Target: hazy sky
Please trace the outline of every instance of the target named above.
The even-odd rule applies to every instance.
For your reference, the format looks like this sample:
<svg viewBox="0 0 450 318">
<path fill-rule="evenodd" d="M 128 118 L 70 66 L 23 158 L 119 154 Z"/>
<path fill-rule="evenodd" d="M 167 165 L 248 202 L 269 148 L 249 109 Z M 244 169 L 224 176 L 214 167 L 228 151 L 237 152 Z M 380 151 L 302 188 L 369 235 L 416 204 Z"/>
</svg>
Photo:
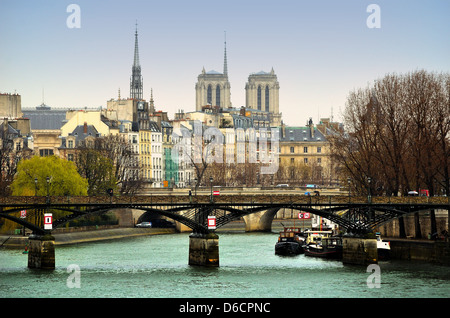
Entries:
<svg viewBox="0 0 450 318">
<path fill-rule="evenodd" d="M 170 118 L 178 110 L 195 111 L 195 83 L 203 68 L 223 72 L 224 30 L 227 35 L 228 70 L 231 87 L 231 100 L 234 107 L 245 105 L 245 85 L 251 73 L 274 69 L 280 84 L 280 110 L 286 123 L 290 125 L 304 125 L 308 118 L 330 117 L 332 111 L 336 120 L 344 109 L 347 95 L 354 88 L 364 87 L 388 73 L 403 73 L 420 69 L 439 72 L 450 72 L 450 1 L 342 0 L 305 1 L 299 0 L 190 0 L 155 1 L 123 0 L 18 1 L 14 0 L 0 0 L 0 92 L 21 94 L 23 108 L 35 107 L 42 103 L 42 91 L 45 90 L 45 103 L 54 108 L 105 107 L 108 99 L 117 98 L 120 87 L 122 97 L 129 97 L 129 88 L 134 49 L 134 36 L 136 19 L 138 23 L 140 59 L 144 84 L 144 98 L 149 100 L 152 87 L 156 109 L 169 112 Z M 366 12 L 369 4 L 377 4 L 380 9 L 380 28 L 369 28 L 366 21 L 373 12 Z M 67 7 L 73 3 L 80 7 L 80 28 L 68 28 L 67 19 L 73 12 L 67 12 Z"/>
</svg>

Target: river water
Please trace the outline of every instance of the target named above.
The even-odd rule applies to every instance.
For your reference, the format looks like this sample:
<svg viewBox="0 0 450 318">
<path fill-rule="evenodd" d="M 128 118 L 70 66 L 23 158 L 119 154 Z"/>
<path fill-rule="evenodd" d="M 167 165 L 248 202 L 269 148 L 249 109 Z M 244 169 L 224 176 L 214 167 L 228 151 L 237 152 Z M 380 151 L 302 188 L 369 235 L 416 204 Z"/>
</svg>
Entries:
<svg viewBox="0 0 450 318">
<path fill-rule="evenodd" d="M 319 259 L 300 255 L 293 257 L 281 257 L 274 254 L 274 246 L 277 240 L 277 233 L 245 233 L 227 232 L 219 234 L 220 268 L 208 268 L 188 266 L 189 233 L 149 236 L 63 246 L 56 246 L 56 268 L 53 272 L 27 269 L 27 255 L 18 250 L 0 249 L 0 298 L 46 298 L 50 297 L 65 298 L 111 298 L 137 297 L 166 298 L 300 298 L 334 297 L 357 298 L 428 298 L 447 298 L 450 294 L 450 268 L 433 264 L 403 261 L 387 261 L 379 263 L 379 281 L 371 278 L 375 271 L 367 271 L 367 267 L 344 265 L 340 261 Z"/>
</svg>

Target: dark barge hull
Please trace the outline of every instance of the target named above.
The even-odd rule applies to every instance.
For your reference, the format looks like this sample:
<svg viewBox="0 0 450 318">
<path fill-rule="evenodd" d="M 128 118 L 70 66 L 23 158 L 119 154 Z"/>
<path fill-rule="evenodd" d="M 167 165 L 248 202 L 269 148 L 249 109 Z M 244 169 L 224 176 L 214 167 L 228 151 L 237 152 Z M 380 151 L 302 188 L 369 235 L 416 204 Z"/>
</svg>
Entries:
<svg viewBox="0 0 450 318">
<path fill-rule="evenodd" d="M 304 253 L 304 250 L 300 243 L 294 242 L 277 242 L 275 246 L 275 254 L 278 255 L 296 255 Z"/>
<path fill-rule="evenodd" d="M 383 261 L 384 260 L 390 260 L 390 250 L 384 249 L 379 249 L 381 248 L 377 249 L 378 255 L 378 259 Z"/>
<path fill-rule="evenodd" d="M 318 257 L 330 259 L 342 259 L 342 249 L 326 249 L 320 248 L 320 249 L 312 247 L 306 247 L 304 252 L 306 256 Z"/>
</svg>

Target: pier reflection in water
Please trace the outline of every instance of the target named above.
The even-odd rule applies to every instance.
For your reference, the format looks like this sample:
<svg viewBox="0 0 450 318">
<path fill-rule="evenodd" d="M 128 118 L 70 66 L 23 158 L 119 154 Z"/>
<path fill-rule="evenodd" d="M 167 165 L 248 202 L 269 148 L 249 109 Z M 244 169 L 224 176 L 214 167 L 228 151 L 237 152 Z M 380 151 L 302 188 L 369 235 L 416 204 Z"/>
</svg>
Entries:
<svg viewBox="0 0 450 318">
<path fill-rule="evenodd" d="M 367 281 L 369 274 L 364 266 L 355 266 L 343 265 L 341 261 L 315 258 L 299 255 L 291 257 L 282 257 L 274 254 L 274 247 L 279 234 L 275 233 L 220 233 L 220 267 L 216 268 L 195 267 L 187 265 L 189 242 L 189 233 L 132 238 L 110 241 L 56 247 L 56 270 L 48 272 L 27 269 L 27 256 L 16 250 L 0 250 L 0 297 L 165 297 L 169 298 L 184 297 L 192 298 L 219 297 L 235 298 L 271 297 L 275 298 L 294 297 L 304 298 L 315 297 L 448 297 L 450 290 L 450 268 L 426 263 L 399 261 L 380 262 L 381 280 L 380 288 L 369 288 Z M 80 288 L 69 288 L 67 283 L 74 272 L 66 272 L 70 264 L 76 264 L 80 270 Z"/>
</svg>

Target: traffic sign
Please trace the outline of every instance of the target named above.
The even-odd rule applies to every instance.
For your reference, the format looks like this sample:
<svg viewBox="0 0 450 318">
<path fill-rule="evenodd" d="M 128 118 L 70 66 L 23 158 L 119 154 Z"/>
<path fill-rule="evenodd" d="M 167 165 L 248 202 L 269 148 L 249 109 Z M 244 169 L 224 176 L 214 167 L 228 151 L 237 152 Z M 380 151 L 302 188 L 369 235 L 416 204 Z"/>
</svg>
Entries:
<svg viewBox="0 0 450 318">
<path fill-rule="evenodd" d="M 298 214 L 298 218 L 301 219 L 310 219 L 310 213 L 308 212 L 301 212 Z"/>
<path fill-rule="evenodd" d="M 220 195 L 220 191 L 218 190 L 214 190 L 213 193 L 213 195 Z"/>
<path fill-rule="evenodd" d="M 208 216 L 208 229 L 216 229 L 216 217 L 214 216 Z"/>
<path fill-rule="evenodd" d="M 51 213 L 48 213 L 44 214 L 44 229 L 47 230 L 51 230 L 52 228 L 52 215 Z"/>
<path fill-rule="evenodd" d="M 20 218 L 26 218 L 26 214 L 27 214 L 26 210 L 21 210 L 20 213 Z"/>
</svg>

